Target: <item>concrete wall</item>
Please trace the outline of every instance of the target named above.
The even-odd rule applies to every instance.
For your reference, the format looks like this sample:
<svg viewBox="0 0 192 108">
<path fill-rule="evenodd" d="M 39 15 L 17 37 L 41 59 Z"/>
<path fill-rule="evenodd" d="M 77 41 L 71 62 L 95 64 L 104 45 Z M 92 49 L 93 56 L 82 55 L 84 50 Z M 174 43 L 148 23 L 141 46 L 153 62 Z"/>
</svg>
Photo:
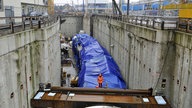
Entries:
<svg viewBox="0 0 192 108">
<path fill-rule="evenodd" d="M 190 34 L 182 32 L 176 32 L 174 36 L 175 36 L 175 41 L 174 39 L 176 49 L 175 58 L 175 66 L 174 70 L 171 75 L 172 75 L 171 77 L 173 78 L 173 82 L 171 86 L 171 90 L 173 93 L 172 92 L 170 96 L 172 99 L 172 103 L 176 103 L 174 105 L 174 107 L 179 108 L 190 108 L 192 105 L 192 73 L 191 75 L 192 69 L 192 34 Z"/>
<path fill-rule="evenodd" d="M 63 21 L 65 18 L 66 21 L 65 22 L 61 24 L 61 31 L 59 32 L 63 33 L 66 37 L 71 37 L 77 34 L 77 32 L 78 34 L 80 30 L 83 30 L 83 16 L 68 16 L 70 17 L 67 16 L 65 17 L 63 17 Z"/>
<path fill-rule="evenodd" d="M 92 16 L 88 15 L 85 14 L 83 20 L 83 30 L 89 35 L 91 35 L 91 22 L 92 24 L 91 19 L 90 17 Z"/>
<path fill-rule="evenodd" d="M 34 94 L 39 88 L 39 82 L 46 83 L 50 82 L 53 86 L 54 85 L 60 86 L 60 38 L 58 33 L 59 27 L 59 22 L 45 28 L 35 30 L 33 29 L 20 32 L 0 37 L 0 97 L 1 95 L 0 102 L 0 108 L 30 108 L 30 100 Z"/>
<path fill-rule="evenodd" d="M 192 62 L 191 56 L 192 56 L 191 50 L 192 46 L 192 42 L 191 34 L 180 32 L 175 32 L 167 30 L 160 30 L 148 28 L 137 25 L 128 24 L 120 21 L 98 17 L 93 17 L 93 35 L 111 54 L 120 67 L 122 74 L 124 78 L 127 83 L 128 88 L 133 89 L 147 89 L 152 87 L 154 90 L 154 94 L 165 95 L 173 107 L 174 108 L 190 108 L 192 101 L 192 74 L 191 76 L 192 68 L 191 64 Z M 86 30 L 90 30 L 89 25 L 83 28 Z M 87 19 L 83 22 L 89 24 Z"/>
</svg>

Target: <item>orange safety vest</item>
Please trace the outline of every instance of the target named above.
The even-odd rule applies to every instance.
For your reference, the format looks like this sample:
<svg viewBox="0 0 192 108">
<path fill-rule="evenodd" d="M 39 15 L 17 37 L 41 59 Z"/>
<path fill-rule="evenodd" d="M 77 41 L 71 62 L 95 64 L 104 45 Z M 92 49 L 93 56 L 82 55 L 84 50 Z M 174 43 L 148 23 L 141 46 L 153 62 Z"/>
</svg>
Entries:
<svg viewBox="0 0 192 108">
<path fill-rule="evenodd" d="M 97 78 L 98 83 L 102 83 L 103 81 L 103 76 L 98 76 L 98 80 Z"/>
</svg>

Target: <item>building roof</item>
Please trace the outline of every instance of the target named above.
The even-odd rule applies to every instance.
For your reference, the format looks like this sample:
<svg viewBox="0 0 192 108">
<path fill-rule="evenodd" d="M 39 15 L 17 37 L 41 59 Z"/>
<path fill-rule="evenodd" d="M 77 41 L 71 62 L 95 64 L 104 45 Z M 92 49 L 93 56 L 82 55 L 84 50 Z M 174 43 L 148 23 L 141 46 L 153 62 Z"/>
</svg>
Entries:
<svg viewBox="0 0 192 108">
<path fill-rule="evenodd" d="M 47 7 L 49 5 L 42 5 L 29 3 L 21 2 L 21 4 L 26 5 L 38 6 L 42 6 Z"/>
</svg>

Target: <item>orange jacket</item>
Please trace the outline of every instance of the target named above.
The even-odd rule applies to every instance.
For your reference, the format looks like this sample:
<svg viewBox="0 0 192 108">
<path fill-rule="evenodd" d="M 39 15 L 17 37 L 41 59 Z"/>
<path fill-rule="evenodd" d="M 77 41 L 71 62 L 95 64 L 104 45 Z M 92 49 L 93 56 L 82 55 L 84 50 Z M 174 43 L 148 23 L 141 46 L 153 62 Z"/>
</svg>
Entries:
<svg viewBox="0 0 192 108">
<path fill-rule="evenodd" d="M 102 83 L 103 81 L 103 76 L 98 76 L 97 81 L 99 82 L 97 83 Z"/>
</svg>

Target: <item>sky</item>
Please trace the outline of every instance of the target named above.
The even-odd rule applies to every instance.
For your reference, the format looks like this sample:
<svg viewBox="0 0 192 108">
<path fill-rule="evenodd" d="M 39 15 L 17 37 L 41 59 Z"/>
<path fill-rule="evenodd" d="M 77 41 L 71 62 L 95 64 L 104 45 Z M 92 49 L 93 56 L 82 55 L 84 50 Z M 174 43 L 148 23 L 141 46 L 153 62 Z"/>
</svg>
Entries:
<svg viewBox="0 0 192 108">
<path fill-rule="evenodd" d="M 82 4 L 83 0 L 54 0 L 54 3 L 57 4 L 64 4 L 69 3 L 67 4 L 72 4 L 73 1 L 73 4 Z M 93 2 L 94 4 L 94 1 L 105 3 L 113 0 L 88 0 L 88 2 Z M 138 0 L 130 0 L 130 2 L 136 2 L 140 0 Z M 119 1 L 120 0 L 116 0 L 117 4 Z M 124 0 L 126 1 L 128 0 Z"/>
</svg>

